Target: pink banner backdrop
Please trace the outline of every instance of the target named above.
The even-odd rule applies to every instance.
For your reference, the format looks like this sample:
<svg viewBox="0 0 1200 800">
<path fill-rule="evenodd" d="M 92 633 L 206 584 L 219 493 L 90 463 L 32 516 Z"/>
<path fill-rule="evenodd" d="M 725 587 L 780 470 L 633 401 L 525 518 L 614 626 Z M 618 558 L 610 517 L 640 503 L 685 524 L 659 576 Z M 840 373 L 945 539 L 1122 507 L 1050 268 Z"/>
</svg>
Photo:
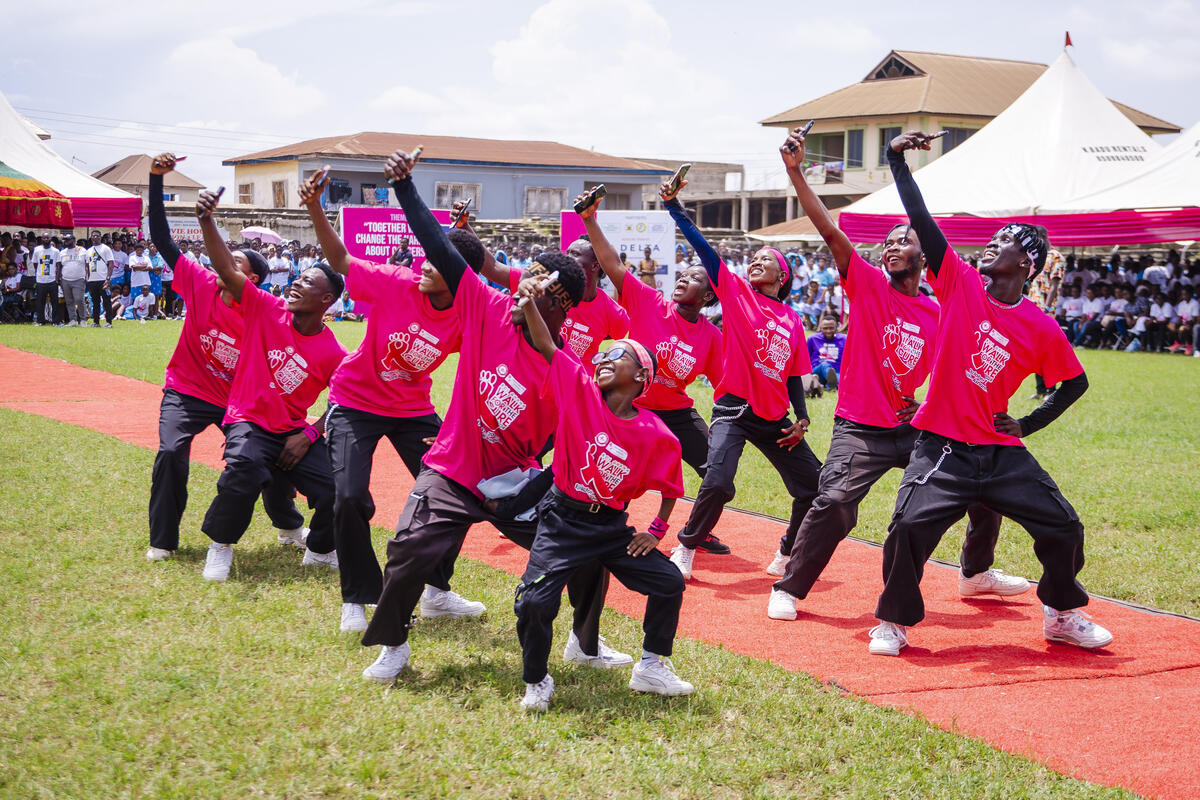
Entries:
<svg viewBox="0 0 1200 800">
<path fill-rule="evenodd" d="M 1010 222 L 1020 222 L 1042 225 L 1047 228 L 1051 244 L 1056 247 L 1138 244 L 1183 241 L 1200 239 L 1200 207 L 1165 210 L 1127 210 L 1102 213 L 1063 214 L 991 218 L 968 216 L 947 216 L 934 218 L 951 245 L 983 246 L 1001 226 Z M 883 242 L 893 226 L 907 222 L 907 218 L 900 215 L 878 215 L 842 213 L 837 221 L 839 226 L 853 242 Z"/>
<path fill-rule="evenodd" d="M 409 226 L 403 210 L 393 207 L 345 206 L 339 212 L 339 230 L 343 241 L 350 255 L 368 262 L 385 264 L 402 241 L 408 241 L 413 257 L 412 268 L 417 271 L 426 259 L 424 248 L 418 243 Z M 451 211 L 442 209 L 432 209 L 433 216 L 445 227 L 451 223 Z M 356 300 L 355 313 L 369 313 L 369 304 Z"/>
<path fill-rule="evenodd" d="M 70 198 L 75 227 L 117 228 L 124 227 L 136 229 L 141 226 L 142 200 L 138 196 L 128 198 Z"/>
</svg>

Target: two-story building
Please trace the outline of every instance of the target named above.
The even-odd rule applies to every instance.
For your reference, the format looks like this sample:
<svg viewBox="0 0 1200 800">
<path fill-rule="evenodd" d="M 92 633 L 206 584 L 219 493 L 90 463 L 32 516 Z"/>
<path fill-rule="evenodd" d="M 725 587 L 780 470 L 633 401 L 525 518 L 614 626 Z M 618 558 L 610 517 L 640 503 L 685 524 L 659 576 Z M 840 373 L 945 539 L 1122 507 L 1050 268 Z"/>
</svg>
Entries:
<svg viewBox="0 0 1200 800">
<path fill-rule="evenodd" d="M 153 159 L 146 154 L 135 154 L 126 157 L 94 173 L 93 177 L 142 198 L 144 208 L 148 199 L 150 167 Z M 164 201 L 194 204 L 204 185 L 178 171 L 173 170 L 164 176 Z"/>
<path fill-rule="evenodd" d="M 432 207 L 449 208 L 456 200 L 473 199 L 472 213 L 486 219 L 554 218 L 571 205 L 576 195 L 602 182 L 607 186 L 606 209 L 641 209 L 644 186 L 656 186 L 671 170 L 549 141 L 515 141 L 393 133 L 367 132 L 309 140 L 232 158 L 221 163 L 235 168 L 235 201 L 240 204 L 273 209 L 299 209 L 298 184 L 327 164 L 332 177 L 323 202 L 328 210 L 345 205 L 396 205 L 382 170 L 387 157 L 398 148 L 410 152 L 420 145 L 423 149 L 419 168 L 412 174 L 417 188 Z"/>
</svg>

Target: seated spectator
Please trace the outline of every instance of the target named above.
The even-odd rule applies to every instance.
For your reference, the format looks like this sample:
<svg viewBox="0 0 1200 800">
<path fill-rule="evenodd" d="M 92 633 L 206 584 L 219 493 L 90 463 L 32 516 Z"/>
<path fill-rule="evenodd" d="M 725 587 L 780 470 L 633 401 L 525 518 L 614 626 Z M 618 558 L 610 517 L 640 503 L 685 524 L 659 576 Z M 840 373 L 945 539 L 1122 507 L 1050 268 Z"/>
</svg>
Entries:
<svg viewBox="0 0 1200 800">
<path fill-rule="evenodd" d="M 1187 355 L 1193 355 L 1195 351 L 1193 341 L 1193 329 L 1200 318 L 1200 300 L 1196 299 L 1194 290 L 1191 285 L 1183 285 L 1180 290 L 1180 299 L 1174 306 L 1174 318 L 1167 324 L 1169 337 L 1172 342 L 1168 350 L 1173 353 L 1183 349 Z"/>
<path fill-rule="evenodd" d="M 9 263 L 5 270 L 2 291 L 2 301 L 0 301 L 0 322 L 7 323 L 13 323 L 26 321 L 22 285 L 22 278 L 15 263 Z"/>
<path fill-rule="evenodd" d="M 133 299 L 128 282 L 119 286 L 119 294 L 115 294 L 112 298 L 114 317 L 120 319 L 126 319 L 126 312 L 132 305 Z"/>
<path fill-rule="evenodd" d="M 821 317 L 819 324 L 819 332 L 807 338 L 807 344 L 813 375 L 822 386 L 833 391 L 837 391 L 842 357 L 847 335 L 837 332 L 838 321 L 835 316 L 828 314 Z"/>
<path fill-rule="evenodd" d="M 146 319 L 151 316 L 156 302 L 155 296 L 151 293 L 149 284 L 143 284 L 138 295 L 133 296 L 132 301 L 125 309 L 123 316 L 126 319 L 136 319 L 144 325 Z"/>
<path fill-rule="evenodd" d="M 1175 314 L 1173 307 L 1166 299 L 1163 292 L 1158 291 L 1153 294 L 1148 317 L 1149 321 L 1146 327 L 1146 349 L 1150 352 L 1163 352 L 1165 347 L 1164 343 L 1167 333 L 1167 325 L 1173 318 Z"/>
<path fill-rule="evenodd" d="M 1067 334 L 1069 340 L 1073 341 L 1077 333 L 1077 324 L 1083 313 L 1084 301 L 1080 284 L 1073 284 L 1068 287 L 1058 303 L 1055 316 L 1057 321 Z"/>
<path fill-rule="evenodd" d="M 1095 284 L 1089 286 L 1084 290 L 1085 297 L 1081 316 L 1077 320 L 1075 328 L 1076 332 L 1072 342 L 1075 347 L 1080 347 L 1089 341 L 1099 344 L 1101 332 L 1101 319 L 1104 315 L 1106 307 L 1104 300 L 1096 295 Z"/>
<path fill-rule="evenodd" d="M 1130 288 L 1125 285 L 1117 285 L 1116 290 L 1116 296 L 1110 304 L 1105 315 L 1100 319 L 1101 329 L 1099 346 L 1103 348 L 1110 343 L 1113 349 L 1118 349 L 1127 332 L 1128 328 L 1125 315 L 1130 306 Z"/>
</svg>

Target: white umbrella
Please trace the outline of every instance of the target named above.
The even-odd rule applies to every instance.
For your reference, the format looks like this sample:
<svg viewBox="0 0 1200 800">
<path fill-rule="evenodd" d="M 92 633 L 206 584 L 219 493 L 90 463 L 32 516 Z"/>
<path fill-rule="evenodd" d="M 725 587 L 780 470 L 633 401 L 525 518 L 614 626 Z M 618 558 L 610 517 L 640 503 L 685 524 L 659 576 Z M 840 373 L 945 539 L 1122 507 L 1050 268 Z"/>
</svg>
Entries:
<svg viewBox="0 0 1200 800">
<path fill-rule="evenodd" d="M 252 226 L 242 230 L 240 235 L 243 240 L 251 239 L 255 239 L 265 243 L 274 244 L 279 244 L 283 242 L 283 239 L 273 231 L 267 228 L 259 226 Z"/>
</svg>

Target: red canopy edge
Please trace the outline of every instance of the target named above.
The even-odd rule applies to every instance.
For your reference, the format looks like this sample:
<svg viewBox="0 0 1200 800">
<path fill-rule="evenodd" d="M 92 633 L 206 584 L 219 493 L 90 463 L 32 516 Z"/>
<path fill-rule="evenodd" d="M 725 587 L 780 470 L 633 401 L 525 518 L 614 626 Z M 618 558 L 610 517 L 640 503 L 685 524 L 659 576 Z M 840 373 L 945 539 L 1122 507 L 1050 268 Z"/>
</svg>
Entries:
<svg viewBox="0 0 1200 800">
<path fill-rule="evenodd" d="M 990 218 L 961 215 L 934 218 L 951 245 L 984 246 L 999 228 L 1010 222 L 1021 222 L 1046 226 L 1051 244 L 1055 247 L 1158 243 L 1200 239 L 1200 207 L 1169 210 L 1128 210 L 1100 213 L 1060 214 Z M 844 212 L 839 216 L 838 225 L 852 242 L 883 242 L 891 228 L 908 221 L 904 215 L 876 215 Z"/>
<path fill-rule="evenodd" d="M 142 202 L 138 196 L 128 198 L 71 198 L 71 205 L 76 227 L 122 227 L 137 228 L 141 226 Z"/>
</svg>

